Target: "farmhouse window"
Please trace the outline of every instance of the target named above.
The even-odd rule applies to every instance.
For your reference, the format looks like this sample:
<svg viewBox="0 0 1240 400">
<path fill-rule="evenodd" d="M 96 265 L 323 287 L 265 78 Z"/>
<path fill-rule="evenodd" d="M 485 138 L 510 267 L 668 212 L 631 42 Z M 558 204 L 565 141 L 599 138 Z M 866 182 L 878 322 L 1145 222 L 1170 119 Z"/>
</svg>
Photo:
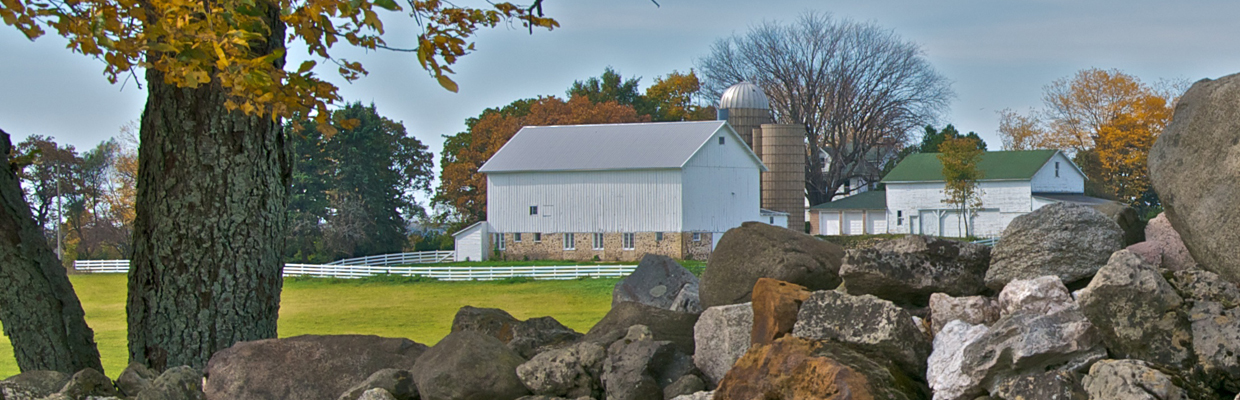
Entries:
<svg viewBox="0 0 1240 400">
<path fill-rule="evenodd" d="M 903 215 L 902 210 L 898 210 L 897 213 L 897 225 L 902 227 L 903 223 Z"/>
<path fill-rule="evenodd" d="M 522 238 L 521 239 L 522 234 L 520 233 L 514 233 L 513 236 L 514 242 L 521 242 Z"/>
<path fill-rule="evenodd" d="M 1055 164 L 1055 177 L 1060 177 L 1060 162 L 1056 161 Z"/>
<path fill-rule="evenodd" d="M 622 238 L 622 246 L 624 250 L 633 250 L 635 247 L 634 233 L 623 233 Z"/>
<path fill-rule="evenodd" d="M 538 215 L 538 206 L 530 206 L 530 211 L 529 215 Z"/>
<path fill-rule="evenodd" d="M 694 232 L 692 235 L 692 241 L 697 242 L 701 240 L 701 233 L 697 232 Z"/>
<path fill-rule="evenodd" d="M 725 138 L 722 136 L 720 136 L 718 141 L 720 145 L 726 144 L 725 143 Z"/>
<path fill-rule="evenodd" d="M 540 243 L 541 241 L 542 236 L 541 233 L 536 232 L 534 233 L 533 234 L 533 241 L 536 243 Z"/>
<path fill-rule="evenodd" d="M 564 239 L 563 248 L 565 250 L 575 250 L 575 242 L 573 233 L 564 233 L 563 238 Z"/>
<path fill-rule="evenodd" d="M 603 250 L 604 246 L 603 233 L 593 233 L 593 250 Z"/>
</svg>

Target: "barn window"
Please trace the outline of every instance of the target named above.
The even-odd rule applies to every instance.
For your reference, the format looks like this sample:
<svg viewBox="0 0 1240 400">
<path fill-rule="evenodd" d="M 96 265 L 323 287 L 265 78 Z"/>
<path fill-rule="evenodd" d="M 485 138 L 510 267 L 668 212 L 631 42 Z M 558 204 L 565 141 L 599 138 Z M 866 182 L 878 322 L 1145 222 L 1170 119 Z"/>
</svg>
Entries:
<svg viewBox="0 0 1240 400">
<path fill-rule="evenodd" d="M 624 250 L 632 250 L 635 248 L 635 244 L 634 233 L 623 233 L 622 242 L 622 246 Z"/>
<path fill-rule="evenodd" d="M 692 235 L 692 241 L 697 242 L 701 240 L 701 233 L 699 232 L 694 232 Z"/>
<path fill-rule="evenodd" d="M 770 225 L 774 225 L 774 217 L 772 216 L 773 217 L 769 217 L 769 223 Z"/>
<path fill-rule="evenodd" d="M 541 237 L 542 237 L 541 233 L 536 232 L 534 233 L 533 234 L 533 241 L 536 243 L 540 243 L 541 241 Z"/>
<path fill-rule="evenodd" d="M 495 233 L 495 238 L 496 248 L 501 251 L 506 250 L 506 244 L 504 240 L 504 234 L 502 233 L 497 233 L 496 235 Z"/>
<path fill-rule="evenodd" d="M 656 241 L 662 241 L 664 237 L 663 232 L 656 232 Z"/>
<path fill-rule="evenodd" d="M 573 233 L 564 233 L 563 237 L 564 241 L 563 248 L 565 250 L 575 250 L 575 242 Z"/>
<path fill-rule="evenodd" d="M 601 233 L 593 233 L 593 250 L 604 250 L 604 235 Z"/>
<path fill-rule="evenodd" d="M 719 144 L 721 145 L 725 144 L 725 137 L 721 136 L 718 139 Z"/>
<path fill-rule="evenodd" d="M 513 236 L 514 242 L 521 242 L 521 238 L 522 234 L 520 233 L 514 233 Z"/>
<path fill-rule="evenodd" d="M 530 215 L 538 215 L 538 206 L 530 206 Z"/>
<path fill-rule="evenodd" d="M 903 214 L 902 210 L 898 210 L 897 213 L 897 224 L 898 226 L 902 226 L 903 222 Z"/>
<path fill-rule="evenodd" d="M 1060 175 L 1060 162 L 1056 161 L 1058 162 L 1055 162 L 1055 177 L 1059 177 Z"/>
</svg>

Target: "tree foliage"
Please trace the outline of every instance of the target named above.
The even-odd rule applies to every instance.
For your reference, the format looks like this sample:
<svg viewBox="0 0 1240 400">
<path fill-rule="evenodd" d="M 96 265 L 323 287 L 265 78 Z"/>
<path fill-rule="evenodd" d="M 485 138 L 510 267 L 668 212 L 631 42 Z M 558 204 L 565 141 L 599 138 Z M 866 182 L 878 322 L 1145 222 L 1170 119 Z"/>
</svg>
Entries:
<svg viewBox="0 0 1240 400">
<path fill-rule="evenodd" d="M 940 130 L 936 129 L 933 125 L 925 125 L 921 140 L 917 145 L 907 146 L 902 149 L 883 164 L 882 175 L 884 176 L 892 170 L 901 161 L 908 156 L 913 154 L 928 153 L 939 153 L 941 144 L 945 141 L 950 139 L 965 138 L 972 139 L 977 147 L 984 152 L 988 149 L 985 141 L 975 132 L 970 131 L 967 135 L 962 135 L 952 124 L 948 124 Z"/>
<path fill-rule="evenodd" d="M 942 172 L 945 179 L 945 185 L 943 202 L 953 206 L 959 211 L 958 216 L 966 237 L 972 236 L 971 222 L 976 216 L 982 205 L 981 197 L 983 193 L 980 189 L 978 182 L 984 177 L 984 173 L 977 167 L 984 150 L 984 145 L 979 144 L 975 138 L 957 136 L 945 139 L 938 147 L 939 153 L 937 157 L 941 162 L 943 166 Z"/>
<path fill-rule="evenodd" d="M 863 163 L 872 151 L 895 152 L 911 133 L 932 120 L 947 107 L 952 94 L 949 81 L 932 68 L 918 45 L 874 24 L 832 19 L 827 15 L 808 13 L 792 23 L 767 22 L 753 27 L 746 34 L 716 41 L 709 54 L 698 63 L 706 82 L 706 91 L 717 99 L 727 87 L 741 81 L 751 81 L 764 89 L 778 122 L 805 125 L 807 137 L 806 190 L 812 204 L 829 201 L 844 183 L 853 178 L 878 179 Z M 827 157 L 817 157 L 820 149 L 827 153 Z"/>
<path fill-rule="evenodd" d="M 639 115 L 633 107 L 610 101 L 595 104 L 585 96 L 574 96 L 568 101 L 552 96 L 519 100 L 499 109 L 487 109 L 478 116 L 467 121 L 467 131 L 446 137 L 440 164 L 441 168 L 439 186 L 433 199 L 433 203 L 446 207 L 445 217 L 456 227 L 486 219 L 486 177 L 477 170 L 524 126 L 646 122 L 650 120 L 648 116 Z"/>
<path fill-rule="evenodd" d="M 659 122 L 712 120 L 716 118 L 714 106 L 702 106 L 696 101 L 702 98 L 702 85 L 694 71 L 685 74 L 675 71 L 661 77 L 656 77 L 654 84 L 647 88 L 643 95 L 639 90 L 641 77 L 633 77 L 626 79 L 611 67 L 607 67 L 599 77 L 592 77 L 582 81 L 575 81 L 566 92 L 570 99 L 574 97 L 585 97 L 595 104 L 610 102 L 630 106 L 640 115 L 650 116 L 651 121 Z"/>
<path fill-rule="evenodd" d="M 429 192 L 432 172 L 433 155 L 421 141 L 408 135 L 403 125 L 379 115 L 376 107 L 353 103 L 332 112 L 331 119 L 337 134 L 326 136 L 314 121 L 307 121 L 293 135 L 294 171 L 289 210 L 291 226 L 287 243 L 286 260 L 293 262 L 329 262 L 340 258 L 399 252 L 407 246 L 409 221 L 426 219 L 426 212 L 416 201 L 415 194 Z M 343 128 L 344 121 L 359 121 L 353 128 Z"/>
</svg>

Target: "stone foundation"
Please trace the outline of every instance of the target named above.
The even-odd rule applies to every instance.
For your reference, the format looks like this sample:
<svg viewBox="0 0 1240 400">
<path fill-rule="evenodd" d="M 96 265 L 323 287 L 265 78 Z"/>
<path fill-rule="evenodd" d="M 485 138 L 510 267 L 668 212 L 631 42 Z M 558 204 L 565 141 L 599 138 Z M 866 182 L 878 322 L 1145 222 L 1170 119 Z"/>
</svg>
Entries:
<svg viewBox="0 0 1240 400">
<path fill-rule="evenodd" d="M 575 232 L 573 236 L 573 249 L 564 249 L 564 233 L 543 233 L 540 241 L 534 241 L 534 233 L 522 233 L 520 242 L 515 241 L 513 233 L 504 233 L 505 249 L 492 253 L 505 260 L 562 260 L 595 261 L 617 261 L 621 262 L 638 261 L 646 254 L 664 255 L 676 259 L 707 260 L 711 251 L 713 238 L 711 233 L 700 233 L 699 241 L 693 241 L 693 232 L 663 232 L 661 241 L 657 232 L 634 232 L 634 249 L 623 249 L 623 233 L 603 233 L 603 249 L 593 248 L 594 233 L 586 232 Z"/>
</svg>

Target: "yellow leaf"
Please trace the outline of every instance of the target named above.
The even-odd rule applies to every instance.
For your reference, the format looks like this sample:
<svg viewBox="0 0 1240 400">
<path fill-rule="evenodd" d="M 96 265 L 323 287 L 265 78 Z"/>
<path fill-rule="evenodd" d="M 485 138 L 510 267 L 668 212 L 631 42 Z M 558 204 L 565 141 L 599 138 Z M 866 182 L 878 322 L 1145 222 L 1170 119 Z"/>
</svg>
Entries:
<svg viewBox="0 0 1240 400">
<path fill-rule="evenodd" d="M 457 84 L 445 75 L 441 74 L 436 77 L 440 85 L 444 88 L 452 92 L 457 93 L 459 88 Z"/>
</svg>

